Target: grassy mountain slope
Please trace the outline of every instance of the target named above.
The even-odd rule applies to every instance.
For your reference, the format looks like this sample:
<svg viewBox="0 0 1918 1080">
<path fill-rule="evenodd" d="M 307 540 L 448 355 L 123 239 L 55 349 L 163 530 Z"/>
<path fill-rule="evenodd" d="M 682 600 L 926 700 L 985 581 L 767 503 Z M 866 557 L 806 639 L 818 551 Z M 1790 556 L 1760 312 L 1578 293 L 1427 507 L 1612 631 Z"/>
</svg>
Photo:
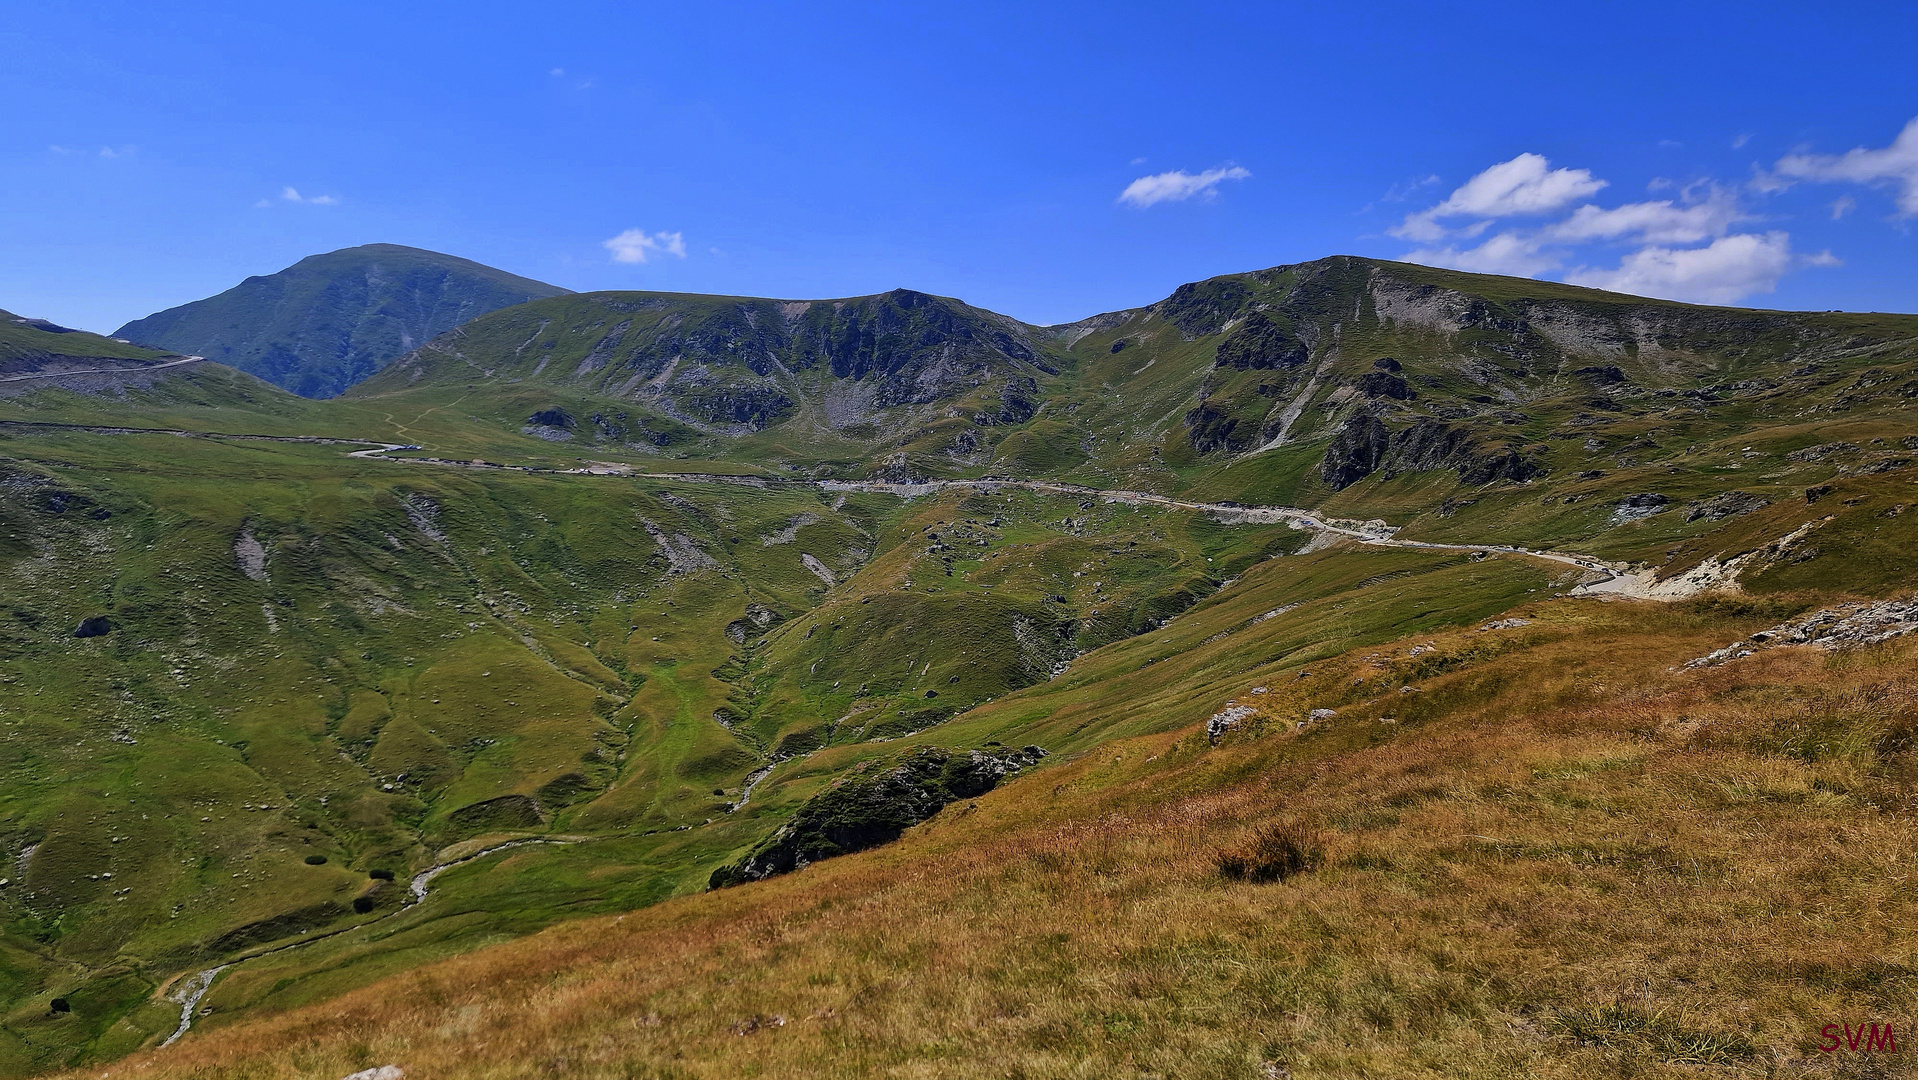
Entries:
<svg viewBox="0 0 1918 1080">
<path fill-rule="evenodd" d="M 903 293 L 856 301 L 784 302 L 629 293 L 568 297 L 494 313 L 429 346 L 356 390 L 354 399 L 389 410 L 460 409 L 530 457 L 685 461 L 684 468 L 859 477 L 1043 477 L 1260 504 L 1321 505 L 1344 516 L 1377 516 L 1431 539 L 1497 530 L 1516 539 L 1590 542 L 1611 533 L 1621 500 L 1650 493 L 1678 505 L 1735 488 L 1776 504 L 1810 472 L 1790 455 L 1833 440 L 1894 452 L 1910 433 L 1897 418 L 1918 395 L 1918 316 L 1748 311 L 1677 304 L 1547 283 L 1340 257 L 1190 284 L 1156 305 L 1051 328 L 1026 327 L 952 302 Z M 874 341 L 895 359 L 891 375 L 859 350 Z M 939 319 L 895 310 L 906 296 Z"/>
<path fill-rule="evenodd" d="M 257 376 L 308 398 L 332 397 L 431 338 L 486 312 L 530 300 L 564 294 L 565 290 L 456 257 L 397 245 L 373 244 L 311 256 L 276 274 L 252 277 L 219 295 L 159 312 L 121 327 L 115 336 L 174 351 L 204 356 Z"/>
<path fill-rule="evenodd" d="M 1638 1076 L 1874 1074 L 1879 1058 L 1820 1054 L 1822 1024 L 1898 1018 L 1917 1004 L 1902 971 L 1913 901 L 1900 886 L 1912 790 L 1910 645 L 1834 659 L 1803 648 L 1702 672 L 1673 671 L 1703 640 L 1727 639 L 1800 607 L 1804 601 L 1647 607 L 1564 600 L 1517 609 L 1529 627 L 1441 631 L 1288 666 L 1246 669 L 1228 693 L 1259 704 L 1263 724 L 1212 743 L 1194 726 L 1114 741 L 946 812 L 893 847 L 830 861 L 788 877 L 580 923 L 405 975 L 329 1003 L 214 1028 L 173 1051 L 128 1062 L 157 1077 L 336 1075 L 388 1062 L 433 1075 L 862 1076 L 902 1070 L 956 1076 Z M 1301 869 L 1276 883 L 1231 879 L 1219 867 L 1286 851 L 1288 835 L 1305 849 Z M 1312 707 L 1334 715 L 1297 729 Z"/>
<path fill-rule="evenodd" d="M 932 429 L 960 432 L 1026 420 L 1035 408 L 1041 382 L 1057 374 L 1053 356 L 1031 326 L 948 299 L 897 289 L 882 295 L 839 300 L 791 301 L 649 293 L 598 293 L 552 299 L 496 312 L 425 346 L 353 390 L 352 399 L 382 405 L 457 393 L 531 439 L 567 443 L 616 456 L 672 454 L 803 465 L 837 461 L 858 472 L 877 449 Z"/>
<path fill-rule="evenodd" d="M 49 322 L 0 310 L 0 378 L 100 368 L 119 368 L 132 369 L 180 359 L 177 355 L 133 345 L 98 335 L 59 326 Z"/>
<path fill-rule="evenodd" d="M 226 961 L 185 1044 L 151 1061 L 204 1075 L 304 1075 L 386 1062 L 454 1074 L 721 1075 L 977 1069 L 1262 1076 L 1276 1069 L 1506 1075 L 1660 1069 L 1692 1052 L 1740 1068 L 1790 1044 L 1797 945 L 1765 940 L 1749 1015 L 1718 992 L 1735 974 L 1670 961 L 1693 940 L 1656 922 L 1675 903 L 1709 926 L 1748 916 L 1758 854 L 1725 852 L 1725 837 L 1813 808 L 1832 829 L 1896 842 L 1906 764 L 1893 650 L 1826 664 L 1803 652 L 1691 675 L 1666 670 L 1793 610 L 1911 588 L 1914 319 L 1715 310 L 1358 260 L 1334 259 L 1191 285 L 1157 306 L 1045 330 L 919 293 L 809 303 L 628 293 L 553 297 L 495 312 L 442 335 L 336 401 L 305 401 L 213 363 L 184 364 L 150 386 L 40 388 L 2 400 L 0 440 L 0 731 L 0 1074 L 101 1062 L 154 1043 L 178 1023 L 181 978 Z M 1678 606 L 1565 597 L 1593 574 L 1516 553 L 1367 546 L 1258 519 L 1071 492 L 818 482 L 1009 474 L 1386 519 L 1408 537 L 1577 550 L 1640 564 L 1667 581 L 1728 563 L 1745 600 Z M 711 880 L 845 792 L 879 791 L 914 754 L 1003 756 L 1046 751 L 996 790 L 948 807 L 898 846 L 698 898 Z M 1320 870 L 1281 886 L 1222 881 L 1212 857 L 1271 821 L 1325 834 Z M 347 457 L 358 445 L 127 432 L 166 429 L 424 443 L 426 461 Z M 534 1017 L 502 964 L 579 989 L 568 1026 Z M 1799 908 L 1889 903 L 1861 876 L 1798 878 Z M 407 1007 L 328 1033 L 334 998 L 393 976 L 374 992 Z M 1897 1007 L 1904 999 L 1838 974 L 1816 1007 Z M 1647 951 L 1579 937 L 1601 896 Z M 561 927 L 501 952 L 466 953 L 576 917 L 642 910 L 614 929 Z M 884 809 L 837 806 L 834 828 L 873 829 Z M 1770 858 L 1804 869 L 1830 853 L 1816 845 Z M 406 879 L 445 865 L 417 904 Z M 1475 629 L 1514 610 L 1531 626 Z M 1657 983 L 1621 1003 L 1608 985 Z"/>
</svg>

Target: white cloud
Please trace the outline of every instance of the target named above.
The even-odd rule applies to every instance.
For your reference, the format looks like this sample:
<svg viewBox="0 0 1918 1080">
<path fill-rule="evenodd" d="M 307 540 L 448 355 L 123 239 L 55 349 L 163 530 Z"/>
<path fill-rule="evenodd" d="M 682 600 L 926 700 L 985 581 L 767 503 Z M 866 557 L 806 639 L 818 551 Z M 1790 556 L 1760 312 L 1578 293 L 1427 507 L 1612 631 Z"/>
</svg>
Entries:
<svg viewBox="0 0 1918 1080">
<path fill-rule="evenodd" d="M 1788 234 L 1778 231 L 1761 234 L 1737 234 L 1720 237 L 1703 248 L 1679 249 L 1653 244 L 1626 255 L 1616 269 L 1581 268 L 1565 275 L 1568 283 L 1624 293 L 1706 304 L 1732 304 L 1752 295 L 1772 292 L 1793 261 Z"/>
<path fill-rule="evenodd" d="M 1495 165 L 1474 176 L 1436 207 L 1410 215 L 1389 233 L 1397 237 L 1419 241 L 1443 239 L 1447 231 L 1438 221 L 1450 217 L 1467 216 L 1487 219 L 1549 213 L 1595 193 L 1608 185 L 1584 169 L 1551 169 L 1548 159 L 1539 154 L 1523 153 L 1512 159 Z"/>
<path fill-rule="evenodd" d="M 1750 141 L 1753 136 L 1748 133 L 1742 133 L 1732 138 L 1730 145 L 1733 150 L 1741 149 Z"/>
<path fill-rule="evenodd" d="M 566 74 L 566 70 L 562 67 L 555 67 L 550 69 L 549 74 L 552 77 L 564 77 Z"/>
<path fill-rule="evenodd" d="M 1793 154 L 1779 160 L 1772 169 L 1775 175 L 1787 179 L 1894 186 L 1898 188 L 1897 203 L 1901 216 L 1918 215 L 1918 118 L 1913 118 L 1889 146 L 1879 149 L 1856 148 L 1841 155 Z"/>
<path fill-rule="evenodd" d="M 325 194 L 311 197 L 302 196 L 300 192 L 291 186 L 284 186 L 280 197 L 285 201 L 313 205 L 329 206 L 338 204 L 339 200 L 334 196 Z"/>
<path fill-rule="evenodd" d="M 1731 192 L 1714 186 L 1706 199 L 1684 205 L 1671 200 L 1630 203 L 1606 210 L 1590 203 L 1579 207 L 1568 217 L 1545 228 L 1546 238 L 1563 242 L 1631 239 L 1648 244 L 1691 244 L 1726 234 L 1732 225 L 1745 218 Z"/>
<path fill-rule="evenodd" d="M 1840 220 L 1856 207 L 1856 201 L 1850 194 L 1840 197 L 1831 204 L 1830 211 L 1832 221 Z"/>
<path fill-rule="evenodd" d="M 1404 256 L 1404 261 L 1480 273 L 1526 276 L 1534 276 L 1557 268 L 1561 263 L 1559 258 L 1545 251 L 1537 238 L 1510 232 L 1500 232 L 1476 247 L 1461 250 L 1452 246 L 1441 248 L 1416 250 Z"/>
<path fill-rule="evenodd" d="M 1120 195 L 1118 200 L 1142 208 L 1169 201 L 1184 201 L 1197 196 L 1210 197 L 1214 195 L 1219 184 L 1228 180 L 1244 180 L 1253 174 L 1240 166 L 1221 166 L 1195 175 L 1178 170 L 1138 178 L 1129 184 Z"/>
<path fill-rule="evenodd" d="M 648 262 L 651 256 L 663 254 L 686 258 L 686 249 L 682 233 L 662 231 L 650 234 L 640 229 L 629 229 L 601 243 L 610 252 L 614 261 L 627 264 L 639 264 Z"/>
</svg>

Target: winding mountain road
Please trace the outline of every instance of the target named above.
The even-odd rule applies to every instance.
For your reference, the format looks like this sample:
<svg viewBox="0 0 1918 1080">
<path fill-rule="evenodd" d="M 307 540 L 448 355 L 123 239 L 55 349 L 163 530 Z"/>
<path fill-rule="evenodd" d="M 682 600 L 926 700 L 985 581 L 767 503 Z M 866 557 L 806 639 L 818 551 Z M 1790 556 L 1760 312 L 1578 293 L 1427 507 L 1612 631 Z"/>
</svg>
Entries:
<svg viewBox="0 0 1918 1080">
<path fill-rule="evenodd" d="M 6 420 L 0 420 L 0 426 L 86 431 L 103 434 L 168 434 L 187 437 L 361 446 L 345 456 L 405 464 L 574 476 L 593 476 L 759 487 L 816 487 L 824 491 L 882 493 L 910 499 L 951 489 L 1028 491 L 1209 514 L 1229 524 L 1279 524 L 1344 537 L 1369 546 L 1515 554 L 1553 562 L 1604 576 L 1600 580 L 1584 583 L 1572 590 L 1574 595 L 1606 594 L 1644 599 L 1677 599 L 1716 583 L 1716 579 L 1688 581 L 1682 588 L 1654 581 L 1656 573 L 1578 553 L 1566 553 L 1498 543 L 1444 543 L 1397 538 L 1397 529 L 1381 520 L 1336 519 L 1298 508 L 1189 501 L 1149 492 L 1100 488 L 1050 481 L 1001 478 L 930 480 L 916 482 L 815 480 L 705 473 L 639 472 L 625 466 L 592 466 L 575 469 L 508 465 L 477 459 L 465 461 L 435 457 L 391 457 L 394 451 L 423 449 L 419 445 L 392 443 L 384 440 L 315 436 L 285 436 Z"/>
<path fill-rule="evenodd" d="M 1284 524 L 1373 546 L 1444 551 L 1495 552 L 1525 556 L 1562 564 L 1603 578 L 1579 585 L 1573 594 L 1607 593 L 1651 599 L 1667 599 L 1679 594 L 1667 589 L 1654 590 L 1651 571 L 1639 571 L 1587 555 L 1541 550 L 1506 544 L 1460 544 L 1401 539 L 1386 521 L 1339 519 L 1296 508 L 1190 501 L 1151 492 L 1098 488 L 1052 481 L 997 478 L 920 481 L 916 482 L 809 480 L 702 473 L 639 472 L 624 466 L 600 466 L 569 470 L 428 457 L 392 457 L 393 452 L 419 450 L 423 447 L 380 440 L 315 436 L 287 436 L 9 420 L 0 420 L 0 427 L 82 431 L 99 434 L 165 434 L 185 437 L 359 446 L 345 456 L 414 465 L 502 470 L 536 474 L 573 475 L 756 487 L 814 487 L 827 492 L 876 493 L 915 498 L 955 489 L 989 492 L 1015 490 L 1207 514 L 1227 524 Z M 411 878 L 408 898 L 399 908 L 377 919 L 291 941 L 177 978 L 159 992 L 182 1007 L 179 1026 L 160 1046 L 170 1045 L 190 1031 L 198 1006 L 224 972 L 251 960 L 299 948 L 374 925 L 411 910 L 427 899 L 433 880 L 444 872 L 509 849 L 534 844 L 586 843 L 586 838 L 534 838 L 512 840 L 428 867 Z M 746 804 L 753 788 L 781 762 L 775 760 L 753 774 L 732 811 Z M 2 378 L 0 382 L 89 372 L 73 371 Z M 192 363 L 201 358 L 191 357 L 141 371 Z"/>
<path fill-rule="evenodd" d="M 119 374 L 123 375 L 144 374 L 204 361 L 203 356 L 187 356 L 179 359 L 146 366 L 76 369 L 32 373 L 0 377 L 0 383 L 6 383 L 40 379 L 57 378 L 75 375 L 100 374 Z"/>
</svg>

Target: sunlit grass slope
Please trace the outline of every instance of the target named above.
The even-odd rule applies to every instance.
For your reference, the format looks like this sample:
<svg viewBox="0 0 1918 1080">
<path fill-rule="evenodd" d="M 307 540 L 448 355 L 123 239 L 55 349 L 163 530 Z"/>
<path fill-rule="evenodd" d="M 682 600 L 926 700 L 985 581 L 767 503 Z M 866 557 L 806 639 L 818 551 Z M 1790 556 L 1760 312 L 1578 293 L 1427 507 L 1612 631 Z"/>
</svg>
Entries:
<svg viewBox="0 0 1918 1080">
<path fill-rule="evenodd" d="M 1728 639 L 1803 607 L 1811 597 L 1763 603 L 1697 602 L 1671 607 L 1561 599 L 1517 608 L 1525 627 L 1441 629 L 1317 658 L 1246 667 L 1183 718 L 1237 699 L 1257 715 L 1214 745 L 1192 723 L 1104 743 L 941 815 L 891 847 L 827 862 L 787 877 L 576 924 L 398 977 L 326 1004 L 234 1024 L 115 1068 L 153 1077 L 327 1077 L 390 1061 L 419 1076 L 500 1077 L 552 1072 L 573 1076 L 1518 1076 L 1826 1074 L 1834 1059 L 1815 1050 L 1824 1023 L 1901 1020 L 1917 1004 L 1906 971 L 1915 901 L 1902 883 L 1912 843 L 1914 693 L 1909 644 L 1844 655 L 1784 649 L 1704 672 L 1675 671 L 1704 642 Z M 1303 831 L 1318 850 L 1312 868 L 1270 884 L 1230 880 L 1218 866 L 1272 824 Z M 1846 1075 L 1877 1075 L 1861 1056 Z"/>
</svg>

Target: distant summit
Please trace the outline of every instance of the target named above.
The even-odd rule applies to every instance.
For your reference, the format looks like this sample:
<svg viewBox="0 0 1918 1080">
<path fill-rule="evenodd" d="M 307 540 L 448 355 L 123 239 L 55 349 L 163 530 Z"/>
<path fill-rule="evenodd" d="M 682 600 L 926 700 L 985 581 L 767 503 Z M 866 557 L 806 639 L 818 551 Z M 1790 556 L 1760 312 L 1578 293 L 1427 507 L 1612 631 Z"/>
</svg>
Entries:
<svg viewBox="0 0 1918 1080">
<path fill-rule="evenodd" d="M 278 273 L 253 277 L 215 296 L 162 311 L 121 327 L 114 336 L 174 352 L 203 356 L 245 371 L 311 399 L 334 396 L 436 336 L 482 314 L 531 300 L 563 295 L 567 290 L 449 255 L 396 245 L 374 243 L 309 257 Z"/>
</svg>

